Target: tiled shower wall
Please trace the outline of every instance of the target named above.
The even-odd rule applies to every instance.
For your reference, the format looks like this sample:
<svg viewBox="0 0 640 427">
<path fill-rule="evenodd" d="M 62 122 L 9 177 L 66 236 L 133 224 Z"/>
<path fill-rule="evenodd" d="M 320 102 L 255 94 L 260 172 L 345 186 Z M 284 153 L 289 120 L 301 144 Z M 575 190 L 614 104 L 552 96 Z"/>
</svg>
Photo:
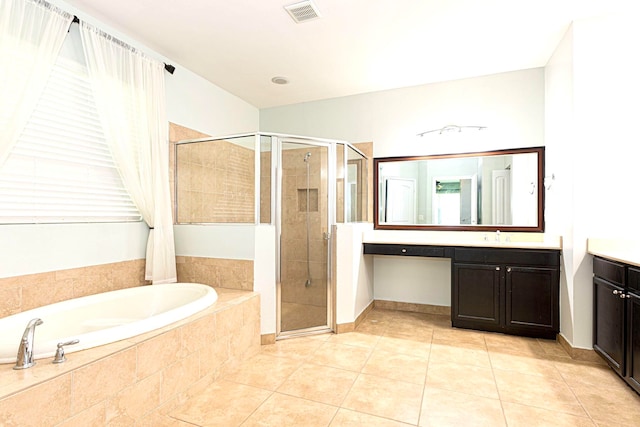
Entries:
<svg viewBox="0 0 640 427">
<path fill-rule="evenodd" d="M 179 180 L 179 222 L 246 222 L 253 223 L 254 183 L 254 151 L 223 141 L 216 141 L 213 146 L 206 143 L 189 144 L 180 148 L 188 150 L 181 157 L 178 171 L 183 174 Z M 185 256 L 177 256 L 176 261 L 178 281 L 201 283 L 216 287 L 244 290 L 253 290 L 253 261 Z M 199 132 L 170 122 L 170 177 L 172 193 L 172 202 L 175 203 L 175 142 L 183 140 L 205 138 L 209 136 Z M 238 160 L 232 168 L 229 161 L 232 154 Z M 270 159 L 269 153 L 265 153 L 264 164 Z M 270 177 L 270 164 L 265 170 Z M 237 177 L 233 178 L 236 169 L 240 169 Z M 199 187 L 203 192 L 194 191 Z"/>
<path fill-rule="evenodd" d="M 177 192 L 178 202 L 177 218 L 179 223 L 254 223 L 255 182 L 254 151 L 226 141 L 209 141 L 199 143 L 180 145 L 177 156 L 178 180 Z"/>
<path fill-rule="evenodd" d="M 312 317 L 317 312 L 323 322 L 326 318 L 327 294 L 327 242 L 322 236 L 326 231 L 327 205 L 327 187 L 322 185 L 322 170 L 327 170 L 327 151 L 320 148 L 283 150 L 282 246 L 281 297 L 283 308 L 283 329 L 289 329 L 285 324 L 285 304 L 290 303 L 308 306 L 306 310 L 295 310 L 296 314 L 301 312 Z M 309 258 L 312 284 L 308 287 L 304 285 L 307 278 L 307 216 L 306 193 L 308 187 L 310 191 L 309 216 L 310 252 Z M 291 330 L 318 325 L 315 318 L 296 318 Z M 307 187 L 307 173 L 306 164 L 303 160 L 306 152 L 311 152 L 309 186 Z"/>
</svg>

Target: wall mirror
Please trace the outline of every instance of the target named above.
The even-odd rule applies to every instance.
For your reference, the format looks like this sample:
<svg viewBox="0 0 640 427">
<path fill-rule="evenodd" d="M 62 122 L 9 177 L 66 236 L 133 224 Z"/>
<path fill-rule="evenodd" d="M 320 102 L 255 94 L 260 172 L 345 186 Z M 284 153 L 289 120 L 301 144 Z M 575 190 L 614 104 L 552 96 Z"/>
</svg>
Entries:
<svg viewBox="0 0 640 427">
<path fill-rule="evenodd" d="M 376 185 L 374 192 L 374 228 L 379 229 L 430 230 L 488 231 L 502 230 L 540 232 L 544 231 L 544 146 L 483 152 L 426 156 L 374 158 L 374 181 Z"/>
</svg>

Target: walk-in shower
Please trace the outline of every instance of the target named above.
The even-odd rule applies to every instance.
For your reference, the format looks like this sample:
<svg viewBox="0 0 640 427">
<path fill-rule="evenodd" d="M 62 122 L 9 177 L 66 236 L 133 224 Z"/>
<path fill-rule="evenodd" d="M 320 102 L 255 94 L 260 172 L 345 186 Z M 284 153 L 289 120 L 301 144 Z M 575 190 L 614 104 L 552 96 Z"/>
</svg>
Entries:
<svg viewBox="0 0 640 427">
<path fill-rule="evenodd" d="M 182 141 L 176 144 L 175 159 L 175 219 L 180 224 L 267 224 L 273 227 L 274 235 L 275 280 L 277 315 L 277 337 L 284 337 L 334 329 L 334 292 L 331 288 L 331 252 L 332 226 L 338 222 L 366 221 L 367 204 L 367 158 L 352 145 L 341 141 L 267 133 L 256 133 L 233 136 Z"/>
</svg>

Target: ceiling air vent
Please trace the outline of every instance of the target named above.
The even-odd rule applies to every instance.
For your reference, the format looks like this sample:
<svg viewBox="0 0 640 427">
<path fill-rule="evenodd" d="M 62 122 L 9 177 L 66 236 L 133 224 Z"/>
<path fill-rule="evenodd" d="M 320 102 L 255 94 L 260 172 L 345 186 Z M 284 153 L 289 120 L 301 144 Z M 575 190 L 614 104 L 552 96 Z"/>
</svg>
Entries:
<svg viewBox="0 0 640 427">
<path fill-rule="evenodd" d="M 312 1 L 308 0 L 285 6 L 285 9 L 296 23 L 301 23 L 309 21 L 320 17 L 321 16 L 315 4 Z"/>
</svg>

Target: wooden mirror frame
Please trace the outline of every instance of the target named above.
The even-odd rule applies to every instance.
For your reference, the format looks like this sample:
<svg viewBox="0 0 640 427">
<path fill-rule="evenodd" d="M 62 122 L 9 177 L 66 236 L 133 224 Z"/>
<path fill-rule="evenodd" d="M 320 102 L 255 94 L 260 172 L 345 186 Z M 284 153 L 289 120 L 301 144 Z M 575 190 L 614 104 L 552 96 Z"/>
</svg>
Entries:
<svg viewBox="0 0 640 427">
<path fill-rule="evenodd" d="M 374 229 L 385 230 L 415 230 L 468 231 L 492 231 L 535 232 L 544 232 L 544 180 L 545 172 L 544 157 L 545 151 L 544 147 L 522 148 L 498 150 L 491 151 L 421 156 L 373 158 L 374 208 Z M 379 218 L 380 214 L 379 207 L 379 173 L 380 165 L 389 162 L 414 161 L 470 157 L 483 157 L 514 154 L 524 154 L 533 153 L 537 154 L 537 181 L 536 188 L 538 200 L 537 215 L 537 225 L 533 226 L 503 225 L 443 225 L 421 224 L 399 225 L 380 223 Z"/>
</svg>

